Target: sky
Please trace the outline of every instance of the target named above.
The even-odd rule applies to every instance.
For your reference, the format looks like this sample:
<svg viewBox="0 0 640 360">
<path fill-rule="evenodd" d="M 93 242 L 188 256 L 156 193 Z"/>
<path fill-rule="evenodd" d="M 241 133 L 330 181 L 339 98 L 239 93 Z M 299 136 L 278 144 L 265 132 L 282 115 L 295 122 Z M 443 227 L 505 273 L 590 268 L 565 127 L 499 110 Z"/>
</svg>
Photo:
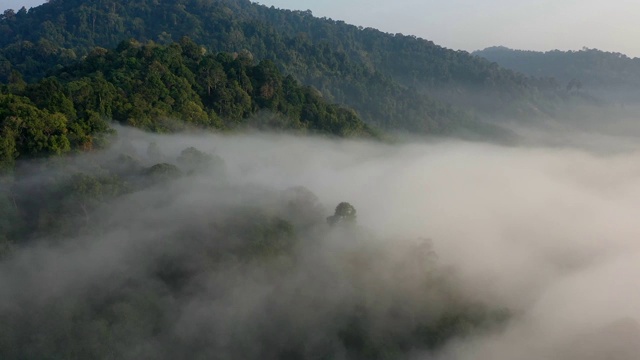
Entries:
<svg viewBox="0 0 640 360">
<path fill-rule="evenodd" d="M 446 47 L 471 51 L 498 45 L 519 49 L 536 50 L 576 50 L 586 47 L 623 53 L 640 58 L 640 22 L 636 21 L 640 10 L 640 1 L 634 0 L 467 0 L 396 0 L 392 1 L 350 0 L 260 0 L 263 4 L 289 9 L 312 10 L 315 16 L 327 17 L 367 27 L 373 27 L 388 32 L 419 36 Z M 40 0 L 0 0 L 0 8 L 15 8 L 35 6 L 44 2 Z"/>
</svg>

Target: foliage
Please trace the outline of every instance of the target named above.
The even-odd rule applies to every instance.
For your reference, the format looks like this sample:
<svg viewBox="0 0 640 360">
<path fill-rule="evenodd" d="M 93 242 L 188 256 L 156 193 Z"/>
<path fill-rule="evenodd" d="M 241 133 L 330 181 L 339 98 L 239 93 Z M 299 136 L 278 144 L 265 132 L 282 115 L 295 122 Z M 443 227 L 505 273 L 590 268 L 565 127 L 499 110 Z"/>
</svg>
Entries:
<svg viewBox="0 0 640 360">
<path fill-rule="evenodd" d="M 411 131 L 433 134 L 447 134 L 460 129 L 473 129 L 478 115 L 517 114 L 540 115 L 539 109 L 549 112 L 560 99 L 554 83 L 548 79 L 530 78 L 465 52 L 450 50 L 423 39 L 399 34 L 387 34 L 371 28 L 363 28 L 325 18 L 316 18 L 310 12 L 282 10 L 253 3 L 248 0 L 179 0 L 168 2 L 137 0 L 124 2 L 116 0 L 56 0 L 30 10 L 4 15 L 0 21 L 0 78 L 7 80 L 13 71 L 20 71 L 28 80 L 37 80 L 47 75 L 47 69 L 59 69 L 61 65 L 70 65 L 80 57 L 92 55 L 97 46 L 110 48 L 129 38 L 166 44 L 188 36 L 205 48 L 188 44 L 188 57 L 199 58 L 204 50 L 213 53 L 224 52 L 235 54 L 247 63 L 269 60 L 258 72 L 273 71 L 273 64 L 292 78 L 272 81 L 265 72 L 255 91 L 261 94 L 256 103 L 271 109 L 279 107 L 279 102 L 271 97 L 271 92 L 295 79 L 306 85 L 312 86 L 328 101 L 346 105 L 356 110 L 366 123 L 384 129 Z M 241 118 L 248 101 L 240 89 L 247 90 L 248 83 L 237 73 L 238 86 L 214 94 L 241 105 L 216 112 L 236 119 Z M 205 62 L 195 74 L 207 97 L 211 97 L 219 81 L 224 81 L 223 70 L 218 64 Z M 193 111 L 193 122 L 204 121 L 205 115 L 196 111 L 197 102 L 182 105 Z M 296 96 L 284 93 L 290 103 L 297 104 Z M 288 115 L 297 114 L 299 108 L 286 109 Z M 348 114 L 335 114 L 336 117 L 349 118 Z"/>
<path fill-rule="evenodd" d="M 489 308 L 471 303 L 457 293 L 435 260 L 430 246 L 380 240 L 357 226 L 326 226 L 356 224 L 356 209 L 347 202 L 340 203 L 328 219 L 316 195 L 301 187 L 280 191 L 227 182 L 224 159 L 190 146 L 178 154 L 165 155 L 156 142 L 149 143 L 144 157 L 125 139 L 109 153 L 110 121 L 160 133 L 189 129 L 235 130 L 251 127 L 340 136 L 378 137 L 375 127 L 444 135 L 460 129 L 483 130 L 474 113 L 502 110 L 512 103 L 530 105 L 549 98 L 540 83 L 461 52 L 447 50 L 425 40 L 364 29 L 327 19 L 315 19 L 310 12 L 283 11 L 242 0 L 87 0 L 50 0 L 43 6 L 0 14 L 0 225 L 0 266 L 10 283 L 0 311 L 0 358 L 66 358 L 71 359 L 158 358 L 371 359 L 406 358 L 417 350 L 436 350 L 452 339 L 505 320 Z M 82 151 L 82 156 L 42 158 Z M 468 96 L 478 92 L 486 94 L 476 99 Z"/>
<path fill-rule="evenodd" d="M 452 339 L 491 329 L 505 321 L 505 313 L 467 300 L 457 292 L 438 262 L 429 242 L 383 241 L 357 227 L 328 227 L 324 222 L 324 212 L 316 195 L 301 187 L 281 191 L 255 188 L 215 179 L 215 167 L 189 176 L 179 171 L 175 163 L 205 164 L 218 156 L 190 147 L 181 152 L 174 163 L 159 163 L 146 168 L 151 158 L 139 154 L 127 155 L 102 151 L 55 162 L 20 164 L 13 177 L 0 180 L 0 266 L 11 278 L 5 305 L 0 308 L 0 358 L 35 358 L 104 359 L 117 358 L 211 358 L 223 354 L 229 358 L 272 359 L 342 358 L 347 359 L 404 359 L 415 351 L 431 351 L 443 347 Z M 334 215 L 346 224 L 355 220 L 356 208 L 345 202 L 338 204 Z M 42 286 L 41 277 L 54 282 L 56 286 Z M 254 192 L 254 196 L 242 201 L 244 195 Z M 342 245 L 336 249 L 333 239 Z"/>
<path fill-rule="evenodd" d="M 72 149 L 86 151 L 102 145 L 104 135 L 109 133 L 108 118 L 127 125 L 157 132 L 168 132 L 193 127 L 229 130 L 252 125 L 250 119 L 265 111 L 280 117 L 278 122 L 269 124 L 269 130 L 284 130 L 344 136 L 377 136 L 373 130 L 362 122 L 354 111 L 328 103 L 311 88 L 302 86 L 290 76 L 284 76 L 272 62 L 266 60 L 254 65 L 241 56 L 226 53 L 202 54 L 199 46 L 184 37 L 180 42 L 164 46 L 153 43 L 141 44 L 133 40 L 122 42 L 116 50 L 94 49 L 83 61 L 59 70 L 56 75 L 31 84 L 16 88 L 6 87 L 0 95 L 0 126 L 3 136 L 0 145 L 0 166 L 9 169 L 17 158 L 66 153 Z"/>
<path fill-rule="evenodd" d="M 70 131 L 67 118 L 64 114 L 57 112 L 51 112 L 46 109 L 41 109 L 35 106 L 28 98 L 0 93 L 0 170 L 11 167 L 20 154 L 27 156 L 39 156 L 65 153 L 70 150 L 70 142 L 67 135 Z"/>
<path fill-rule="evenodd" d="M 576 51 L 565 51 L 555 50 L 544 52 L 514 50 L 504 47 L 491 47 L 476 52 L 473 54 L 484 57 L 505 67 L 533 76 L 542 77 L 552 77 L 559 88 L 563 88 L 568 92 L 588 92 L 601 95 L 614 101 L 626 103 L 637 102 L 640 83 L 640 58 L 630 58 L 623 54 L 586 48 Z"/>
<path fill-rule="evenodd" d="M 352 205 L 347 202 L 340 202 L 337 206 L 333 215 L 327 218 L 328 225 L 347 224 L 352 224 L 356 222 L 356 215 L 357 211 Z"/>
</svg>

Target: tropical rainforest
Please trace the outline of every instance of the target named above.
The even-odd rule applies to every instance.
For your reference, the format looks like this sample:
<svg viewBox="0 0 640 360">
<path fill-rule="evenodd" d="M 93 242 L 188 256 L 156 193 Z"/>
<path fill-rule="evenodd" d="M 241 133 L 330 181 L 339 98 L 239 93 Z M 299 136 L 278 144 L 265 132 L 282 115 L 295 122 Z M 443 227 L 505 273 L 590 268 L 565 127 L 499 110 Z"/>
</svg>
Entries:
<svg viewBox="0 0 640 360">
<path fill-rule="evenodd" d="M 341 149 L 340 139 L 348 138 L 359 146 L 366 142 L 392 143 L 396 134 L 503 139 L 511 135 L 495 119 L 520 118 L 553 118 L 560 109 L 599 102 L 580 91 L 585 74 L 554 65 L 559 70 L 538 72 L 512 66 L 505 60 L 451 50 L 412 35 L 392 34 L 315 16 L 309 11 L 282 10 L 243 0 L 51 0 L 38 7 L 4 11 L 0 18 L 0 289 L 0 359 L 404 359 L 414 354 L 438 351 L 454 340 L 500 328 L 511 315 L 505 308 L 469 298 L 459 287 L 456 271 L 441 263 L 430 239 L 390 240 L 358 224 L 358 214 L 369 211 L 342 199 L 329 206 L 302 184 L 269 184 L 274 175 L 261 166 L 286 158 L 288 140 L 273 133 L 324 139 L 323 146 Z M 233 151 L 222 157 L 215 144 L 265 131 L 283 146 L 281 157 L 262 154 L 259 147 L 252 148 L 255 163 L 239 165 Z M 332 166 L 350 167 L 338 159 Z M 602 82 L 615 76 L 603 73 Z"/>
<path fill-rule="evenodd" d="M 355 136 L 376 137 L 376 132 L 361 121 L 355 111 L 328 103 L 313 88 L 301 86 L 292 76 L 284 76 L 270 60 L 264 60 L 254 66 L 250 59 L 225 53 L 205 55 L 203 49 L 186 38 L 181 42 L 165 46 L 125 41 L 113 51 L 97 48 L 81 62 L 63 69 L 58 74 L 27 85 L 18 75 L 0 92 L 3 143 L 0 152 L 0 166 L 8 168 L 20 157 L 44 156 L 78 150 L 91 150 L 109 130 L 109 120 L 155 132 L 175 131 L 190 126 L 203 128 L 230 129 L 249 125 L 249 117 L 254 126 L 322 133 L 340 136 Z"/>
<path fill-rule="evenodd" d="M 414 351 L 436 351 L 452 339 L 501 326 L 508 315 L 506 310 L 470 300 L 455 285 L 455 274 L 439 263 L 431 242 L 426 239 L 384 239 L 359 226 L 357 208 L 344 200 L 328 211 L 312 191 L 299 186 L 281 188 L 261 185 L 261 179 L 236 174 L 236 164 L 210 150 L 215 138 L 204 137 L 192 147 L 180 148 L 187 140 L 157 137 L 118 128 L 120 136 L 108 149 L 49 162 L 33 161 L 19 166 L 13 182 L 3 184 L 0 200 L 0 285 L 0 357 L 8 359 L 63 358 L 67 359 L 212 358 L 279 359 L 389 359 L 402 358 Z"/>
<path fill-rule="evenodd" d="M 552 116 L 558 101 L 566 101 L 566 95 L 553 79 L 544 77 L 528 77 L 466 52 L 449 50 L 426 40 L 403 34 L 387 34 L 371 28 L 362 28 L 325 18 L 315 18 L 310 11 L 290 11 L 271 8 L 243 0 L 192 1 L 182 0 L 160 2 L 136 0 L 126 2 L 103 0 L 88 1 L 56 0 L 30 10 L 6 11 L 0 21 L 0 79 L 7 81 L 16 70 L 29 82 L 53 75 L 63 67 L 71 65 L 90 54 L 97 47 L 112 49 L 125 40 L 134 39 L 142 43 L 151 41 L 165 46 L 186 36 L 213 54 L 222 52 L 241 54 L 256 61 L 270 60 L 285 74 L 290 75 L 303 84 L 315 88 L 328 102 L 340 104 L 354 109 L 365 123 L 386 130 L 401 130 L 434 134 L 445 134 L 461 128 L 483 132 L 485 127 L 479 119 L 484 115 L 511 115 Z"/>
<path fill-rule="evenodd" d="M 563 51 L 557 50 L 542 52 L 509 49 L 505 47 L 491 47 L 474 53 L 510 69 L 532 76 L 545 76 L 554 78 L 569 91 L 585 91 L 593 93 L 614 102 L 630 104 L 637 104 L 640 100 L 637 90 L 640 85 L 640 59 L 632 58 L 620 53 L 603 51 L 596 49 L 584 48 L 577 51 Z"/>
</svg>

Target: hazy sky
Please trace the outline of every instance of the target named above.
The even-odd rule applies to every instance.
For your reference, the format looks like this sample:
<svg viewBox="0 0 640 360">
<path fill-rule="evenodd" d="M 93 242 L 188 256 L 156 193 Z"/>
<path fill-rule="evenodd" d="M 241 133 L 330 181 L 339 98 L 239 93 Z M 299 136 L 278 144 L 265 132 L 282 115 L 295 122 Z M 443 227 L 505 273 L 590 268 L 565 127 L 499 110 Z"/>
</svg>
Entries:
<svg viewBox="0 0 640 360">
<path fill-rule="evenodd" d="M 260 0 L 261 3 L 278 7 L 313 11 L 315 15 L 343 20 L 357 25 L 368 26 L 395 33 L 413 34 L 433 41 L 443 46 L 456 49 L 474 50 L 495 45 L 502 45 L 514 48 L 538 50 L 561 49 L 579 49 L 584 46 L 623 53 L 640 57 L 640 23 L 636 20 L 640 11 L 640 0 L 482 0 L 397 0 L 393 1 L 337 0 Z M 43 0 L 0 0 L 0 8 L 18 8 L 24 5 L 28 7 L 38 5 Z"/>
</svg>

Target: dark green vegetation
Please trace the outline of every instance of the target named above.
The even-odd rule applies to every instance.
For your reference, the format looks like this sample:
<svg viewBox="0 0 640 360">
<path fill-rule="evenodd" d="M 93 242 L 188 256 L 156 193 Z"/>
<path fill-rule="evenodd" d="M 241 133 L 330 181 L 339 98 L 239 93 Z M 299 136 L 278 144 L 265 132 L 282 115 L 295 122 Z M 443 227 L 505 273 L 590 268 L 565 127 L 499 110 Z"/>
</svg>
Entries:
<svg viewBox="0 0 640 360">
<path fill-rule="evenodd" d="M 0 289 L 0 359 L 403 359 L 418 352 L 435 352 L 451 340 L 499 326 L 506 314 L 470 300 L 456 286 L 455 274 L 440 265 L 429 242 L 380 239 L 358 225 L 355 206 L 341 201 L 331 217 L 311 191 L 298 187 L 283 190 L 253 185 L 244 177 L 245 168 L 233 172 L 220 156 L 188 146 L 186 138 L 140 135 L 113 123 L 159 133 L 214 129 L 227 132 L 252 128 L 341 137 L 379 138 L 376 128 L 432 134 L 471 133 L 493 134 L 498 130 L 478 120 L 479 115 L 519 113 L 556 103 L 557 96 L 544 80 L 530 79 L 463 52 L 453 52 L 416 37 L 386 34 L 312 16 L 309 12 L 283 11 L 242 1 L 53 0 L 32 10 L 6 11 L 0 18 Z"/>
<path fill-rule="evenodd" d="M 0 359 L 187 359 L 204 358 L 247 359 L 404 359 L 415 351 L 435 351 L 454 337 L 463 337 L 501 324 L 506 314 L 466 300 L 453 285 L 454 276 L 439 265 L 429 241 L 384 241 L 357 226 L 354 206 L 341 202 L 333 215 L 344 220 L 326 225 L 327 212 L 313 193 L 301 187 L 279 190 L 252 185 L 241 185 L 227 174 L 231 165 L 218 156 L 189 147 L 175 154 L 154 142 L 131 141 L 122 137 L 115 151 L 98 151 L 81 156 L 19 165 L 11 179 L 5 178 L 0 189 L 0 308 Z"/>
<path fill-rule="evenodd" d="M 99 144 L 102 136 L 109 132 L 108 120 L 155 132 L 164 132 L 182 130 L 189 126 L 222 130 L 250 126 L 262 128 L 334 135 L 371 137 L 377 135 L 351 110 L 329 104 L 312 88 L 301 86 L 292 76 L 284 76 L 271 61 L 264 60 L 254 66 L 250 58 L 224 53 L 206 55 L 204 50 L 186 38 L 180 42 L 164 46 L 153 44 L 143 45 L 133 41 L 123 42 L 114 52 L 96 47 L 82 62 L 60 69 L 55 75 L 31 84 L 25 84 L 18 77 L 0 90 L 0 167 L 6 169 L 11 167 L 16 159 L 65 153 L 71 150 L 88 150 Z"/>
<path fill-rule="evenodd" d="M 449 134 L 460 129 L 475 132 L 495 131 L 477 119 L 483 115 L 522 116 L 552 115 L 557 102 L 566 100 L 559 96 L 555 83 L 549 79 L 527 77 L 465 52 L 449 50 L 426 40 L 400 34 L 388 34 L 369 28 L 364 29 L 338 21 L 313 17 L 310 12 L 281 10 L 251 3 L 247 0 L 185 0 L 163 1 L 133 0 L 124 2 L 113 0 L 56 0 L 27 11 L 6 12 L 0 21 L 0 79 L 8 80 L 14 70 L 19 71 L 27 81 L 35 81 L 90 54 L 96 46 L 112 48 L 125 39 L 134 38 L 141 42 L 152 41 L 165 45 L 187 36 L 213 53 L 223 52 L 240 54 L 255 61 L 270 60 L 282 71 L 306 85 L 314 86 L 329 101 L 354 108 L 366 123 L 384 129 L 414 131 L 431 134 Z"/>
<path fill-rule="evenodd" d="M 545 52 L 514 50 L 504 47 L 492 47 L 473 53 L 476 55 L 484 57 L 505 67 L 533 76 L 543 76 L 555 78 L 559 88 L 563 88 L 570 92 L 586 92 L 599 95 L 614 101 L 626 103 L 638 103 L 640 99 L 638 91 L 640 87 L 640 58 L 630 58 L 624 54 L 608 52 L 587 48 L 577 51 L 564 51 L 556 50 Z"/>
<path fill-rule="evenodd" d="M 350 204 L 346 202 L 341 202 L 337 206 L 333 215 L 327 218 L 327 223 L 333 226 L 344 223 L 351 224 L 356 222 L 357 217 L 356 213 L 357 213 L 356 209 Z"/>
</svg>

